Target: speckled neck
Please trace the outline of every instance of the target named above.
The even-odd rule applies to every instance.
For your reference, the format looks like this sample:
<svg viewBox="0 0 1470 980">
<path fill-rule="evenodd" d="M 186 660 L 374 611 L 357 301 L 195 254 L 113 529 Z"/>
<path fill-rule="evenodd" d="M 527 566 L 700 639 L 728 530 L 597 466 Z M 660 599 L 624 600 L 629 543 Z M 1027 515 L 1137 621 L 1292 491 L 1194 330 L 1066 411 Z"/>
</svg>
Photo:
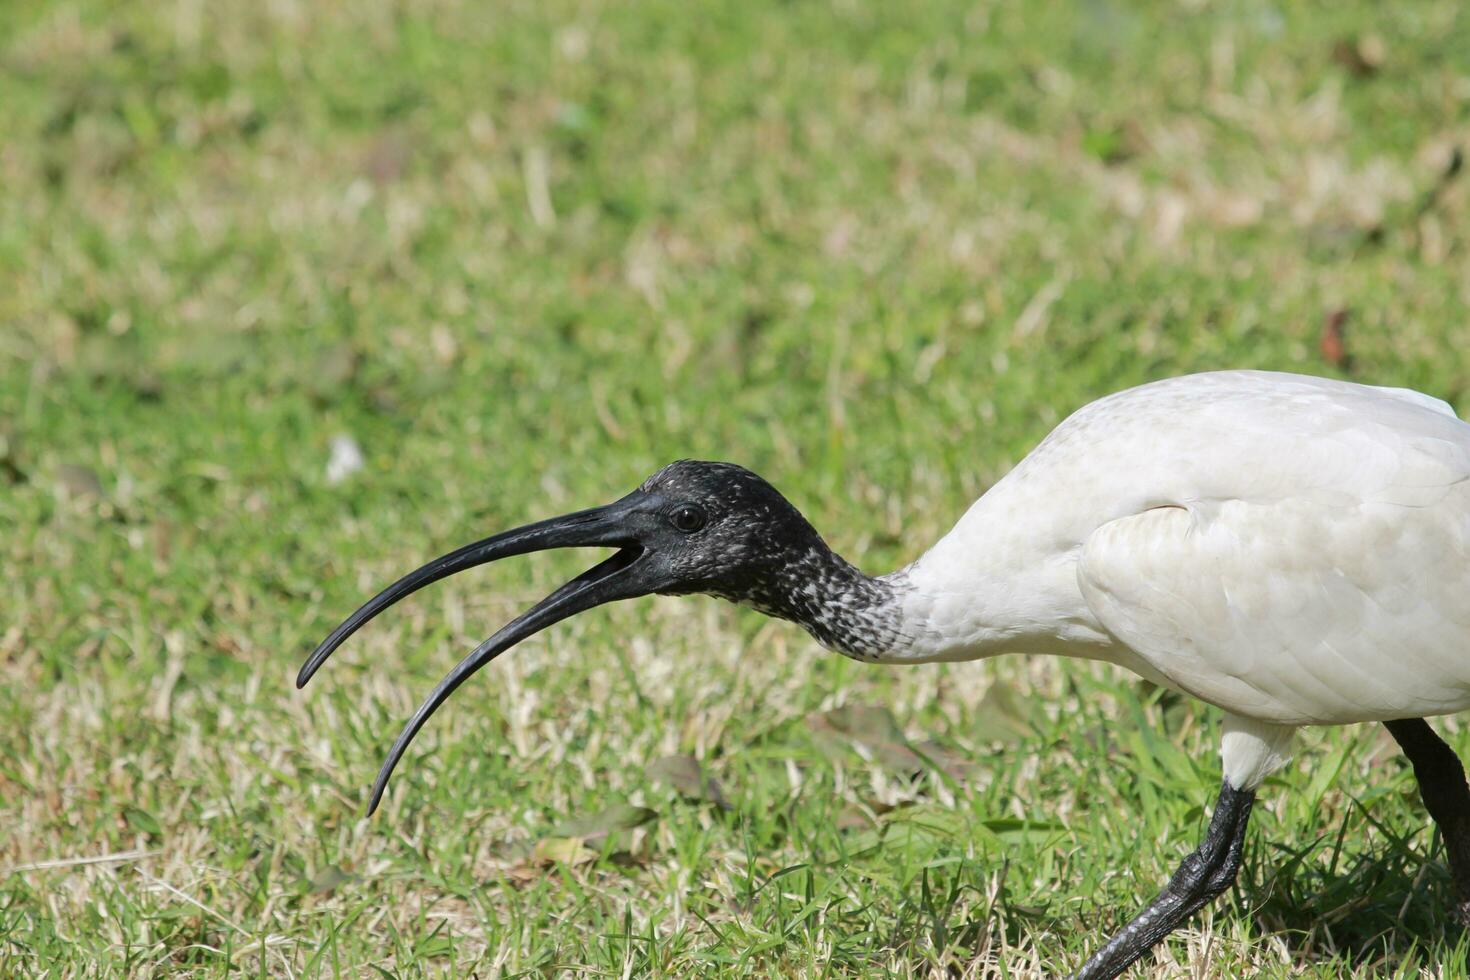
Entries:
<svg viewBox="0 0 1470 980">
<path fill-rule="evenodd" d="M 901 598 L 906 584 L 902 573 L 880 577 L 870 577 L 825 546 L 815 547 L 784 567 L 780 574 L 760 583 L 754 592 L 734 599 L 759 611 L 799 624 L 824 647 L 854 659 L 874 662 L 892 651 L 902 638 Z"/>
</svg>

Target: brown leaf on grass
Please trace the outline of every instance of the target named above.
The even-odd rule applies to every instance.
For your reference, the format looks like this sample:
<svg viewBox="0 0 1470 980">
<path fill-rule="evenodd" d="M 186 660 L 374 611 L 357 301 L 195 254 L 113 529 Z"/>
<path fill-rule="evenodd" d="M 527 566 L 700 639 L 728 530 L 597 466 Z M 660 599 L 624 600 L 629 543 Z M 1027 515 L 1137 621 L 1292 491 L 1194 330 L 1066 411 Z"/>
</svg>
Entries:
<svg viewBox="0 0 1470 980">
<path fill-rule="evenodd" d="M 588 816 L 569 818 L 552 829 L 549 837 L 576 838 L 590 844 L 600 843 L 610 834 L 639 827 L 657 818 L 657 812 L 650 809 L 620 802 Z"/>
<path fill-rule="evenodd" d="M 145 365 L 134 365 L 121 380 L 141 401 L 156 402 L 162 399 L 165 389 L 162 377 L 152 367 Z"/>
<path fill-rule="evenodd" d="M 599 857 L 599 851 L 588 847 L 582 837 L 547 837 L 537 841 L 530 859 L 532 865 L 540 866 L 560 864 L 574 867 L 594 861 Z"/>
<path fill-rule="evenodd" d="M 74 464 L 62 464 L 57 471 L 58 481 L 64 494 L 72 499 L 99 498 L 103 496 L 102 484 L 96 471 L 86 466 Z"/>
<path fill-rule="evenodd" d="M 982 741 L 1013 743 L 1033 734 L 1033 726 L 1030 721 L 1032 710 L 1006 685 L 996 682 L 987 691 L 976 710 L 976 721 L 972 729 L 973 736 Z"/>
<path fill-rule="evenodd" d="M 805 721 L 811 732 L 814 744 L 823 755 L 833 762 L 842 762 L 848 759 L 851 748 L 850 742 L 821 712 L 812 712 L 806 716 Z"/>
<path fill-rule="evenodd" d="M 836 815 L 835 824 L 839 830 L 870 829 L 878 827 L 878 818 L 894 810 L 896 806 L 877 800 L 864 800 L 861 804 L 855 803 L 846 806 Z"/>
<path fill-rule="evenodd" d="M 809 714 L 806 720 L 822 750 L 829 754 L 848 748 L 858 748 L 884 767 L 905 772 L 912 772 L 926 768 L 925 763 L 910 747 L 895 719 L 887 708 L 877 706 L 848 705 L 825 712 Z"/>
<path fill-rule="evenodd" d="M 831 756 L 858 745 L 881 765 L 900 772 L 914 773 L 935 769 L 958 781 L 963 781 L 975 765 L 971 758 L 933 739 L 911 744 L 887 708 L 849 705 L 828 712 L 809 715 L 807 721 L 819 746 Z M 981 703 L 977 728 L 981 739 L 1011 742 L 1032 733 L 1025 706 L 1005 687 L 993 684 Z"/>
<path fill-rule="evenodd" d="M 1332 51 L 1332 60 L 1345 68 L 1354 76 L 1360 78 L 1368 78 L 1377 73 L 1385 62 L 1387 53 L 1386 46 L 1381 37 L 1375 34 L 1366 34 L 1356 37 L 1339 39 L 1334 45 Z"/>
<path fill-rule="evenodd" d="M 304 381 L 314 401 L 321 405 L 331 404 L 341 400 L 341 391 L 356 383 L 363 360 L 362 354 L 353 344 L 344 342 L 335 345 L 322 352 L 310 366 L 310 373 Z"/>
<path fill-rule="evenodd" d="M 329 894 L 342 885 L 357 880 L 357 876 L 346 871 L 336 865 L 327 865 L 317 871 L 311 878 L 307 884 L 308 891 L 315 894 Z"/>
<path fill-rule="evenodd" d="M 630 831 L 657 818 L 657 811 L 619 802 L 590 815 L 570 818 L 555 826 L 548 835 L 539 839 L 526 859 L 506 871 L 507 876 L 514 884 L 525 884 L 544 874 L 546 869 L 559 866 L 575 867 L 591 863 L 602 857 L 610 837 Z M 620 850 L 608 855 L 609 860 L 618 865 L 640 864 L 641 858 L 624 850 Z"/>
<path fill-rule="evenodd" d="M 968 755 L 933 739 L 918 743 L 914 746 L 915 750 L 941 771 L 948 775 L 957 782 L 963 783 L 975 767 L 975 760 Z"/>
<path fill-rule="evenodd" d="M 375 183 L 381 185 L 397 181 L 405 174 L 412 159 L 414 146 L 407 134 L 399 130 L 391 129 L 378 135 L 368 147 L 364 155 L 361 166 L 362 173 Z"/>
<path fill-rule="evenodd" d="M 0 424 L 0 478 L 11 484 L 18 484 L 26 481 L 28 476 L 29 463 L 22 448 L 19 437 L 5 425 Z"/>
<path fill-rule="evenodd" d="M 731 808 L 718 779 L 707 773 L 693 756 L 683 755 L 661 757 L 650 764 L 644 772 L 649 778 L 673 787 L 682 797 L 712 802 L 724 810 Z"/>
<path fill-rule="evenodd" d="M 1344 308 L 1338 308 L 1329 312 L 1324 319 L 1319 341 L 1319 352 L 1327 363 L 1337 368 L 1348 369 L 1351 365 L 1351 356 L 1347 347 L 1346 326 L 1350 312 Z"/>
<path fill-rule="evenodd" d="M 527 885 L 541 878 L 544 874 L 543 867 L 526 863 L 521 863 L 505 869 L 504 875 L 510 884 L 519 887 Z"/>
</svg>

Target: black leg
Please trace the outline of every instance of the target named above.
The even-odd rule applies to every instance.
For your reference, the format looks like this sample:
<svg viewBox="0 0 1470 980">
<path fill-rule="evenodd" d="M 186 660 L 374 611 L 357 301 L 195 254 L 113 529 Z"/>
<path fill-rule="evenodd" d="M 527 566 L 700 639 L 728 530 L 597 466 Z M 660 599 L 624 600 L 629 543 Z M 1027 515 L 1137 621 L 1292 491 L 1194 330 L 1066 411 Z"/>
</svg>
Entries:
<svg viewBox="0 0 1470 980">
<path fill-rule="evenodd" d="M 1411 762 L 1426 809 L 1441 831 L 1445 844 L 1450 872 L 1457 891 L 1457 901 L 1453 916 L 1463 926 L 1470 927 L 1470 791 L 1463 766 L 1453 751 L 1423 719 L 1404 719 L 1384 723 Z"/>
<path fill-rule="evenodd" d="M 1182 863 L 1160 895 L 1144 910 L 1087 961 L 1075 976 L 1073 980 L 1113 980 L 1196 911 L 1227 889 L 1235 879 L 1240 865 L 1243 840 L 1255 793 L 1234 789 L 1225 781 L 1204 840 Z"/>
</svg>

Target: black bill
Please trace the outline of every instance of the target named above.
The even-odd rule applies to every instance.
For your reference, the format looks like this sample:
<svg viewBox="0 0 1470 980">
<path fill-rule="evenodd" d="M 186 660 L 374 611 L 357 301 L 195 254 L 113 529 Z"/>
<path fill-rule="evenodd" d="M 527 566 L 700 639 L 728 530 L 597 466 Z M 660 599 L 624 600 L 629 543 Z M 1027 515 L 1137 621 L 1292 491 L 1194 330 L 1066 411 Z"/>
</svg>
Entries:
<svg viewBox="0 0 1470 980">
<path fill-rule="evenodd" d="M 333 631 L 310 655 L 297 675 L 297 688 L 304 686 L 328 658 L 350 636 L 378 614 L 417 590 L 455 573 L 499 559 L 549 549 L 573 547 L 613 547 L 618 551 L 562 586 L 479 645 L 442 680 L 413 715 L 393 745 L 373 785 L 368 811 L 369 816 L 377 809 L 389 777 L 412 739 L 432 714 L 466 679 L 507 649 L 563 619 L 611 601 L 648 595 L 665 584 L 649 556 L 656 534 L 654 517 L 660 501 L 637 491 L 612 504 L 530 524 L 485 539 L 453 551 L 404 576 L 361 607 Z"/>
</svg>

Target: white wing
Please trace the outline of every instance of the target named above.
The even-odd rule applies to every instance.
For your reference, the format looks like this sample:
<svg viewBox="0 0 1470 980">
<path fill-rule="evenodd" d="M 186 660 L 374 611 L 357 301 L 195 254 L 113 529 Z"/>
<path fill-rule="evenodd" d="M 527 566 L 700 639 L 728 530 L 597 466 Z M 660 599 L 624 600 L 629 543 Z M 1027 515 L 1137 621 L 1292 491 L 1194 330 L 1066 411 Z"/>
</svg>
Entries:
<svg viewBox="0 0 1470 980">
<path fill-rule="evenodd" d="M 1075 412 L 973 506 L 952 531 L 903 573 L 909 633 L 893 660 L 959 660 L 1012 652 L 1049 653 L 1107 660 L 1170 683 L 1242 716 L 1279 724 L 1342 723 L 1470 709 L 1470 429 L 1445 403 L 1415 392 L 1266 372 L 1222 372 L 1177 378 L 1110 395 Z"/>
<path fill-rule="evenodd" d="M 1434 438 L 1422 425 L 1386 426 L 1383 413 L 1348 432 L 1311 434 L 1327 444 L 1297 446 L 1300 460 L 1322 466 L 1326 479 L 1302 479 L 1295 491 L 1274 481 L 1269 460 L 1284 449 L 1280 435 L 1259 454 L 1261 472 L 1240 474 L 1240 485 L 1273 487 L 1270 494 L 1185 499 L 1106 523 L 1086 538 L 1076 572 L 1083 597 L 1105 629 L 1179 687 L 1236 713 L 1282 724 L 1352 722 L 1453 712 L 1470 707 L 1470 466 L 1464 446 Z"/>
<path fill-rule="evenodd" d="M 1373 391 L 1399 398 L 1451 418 L 1458 418 L 1452 406 L 1443 400 L 1434 397 L 1411 389 L 1387 387 L 1372 387 Z"/>
</svg>

